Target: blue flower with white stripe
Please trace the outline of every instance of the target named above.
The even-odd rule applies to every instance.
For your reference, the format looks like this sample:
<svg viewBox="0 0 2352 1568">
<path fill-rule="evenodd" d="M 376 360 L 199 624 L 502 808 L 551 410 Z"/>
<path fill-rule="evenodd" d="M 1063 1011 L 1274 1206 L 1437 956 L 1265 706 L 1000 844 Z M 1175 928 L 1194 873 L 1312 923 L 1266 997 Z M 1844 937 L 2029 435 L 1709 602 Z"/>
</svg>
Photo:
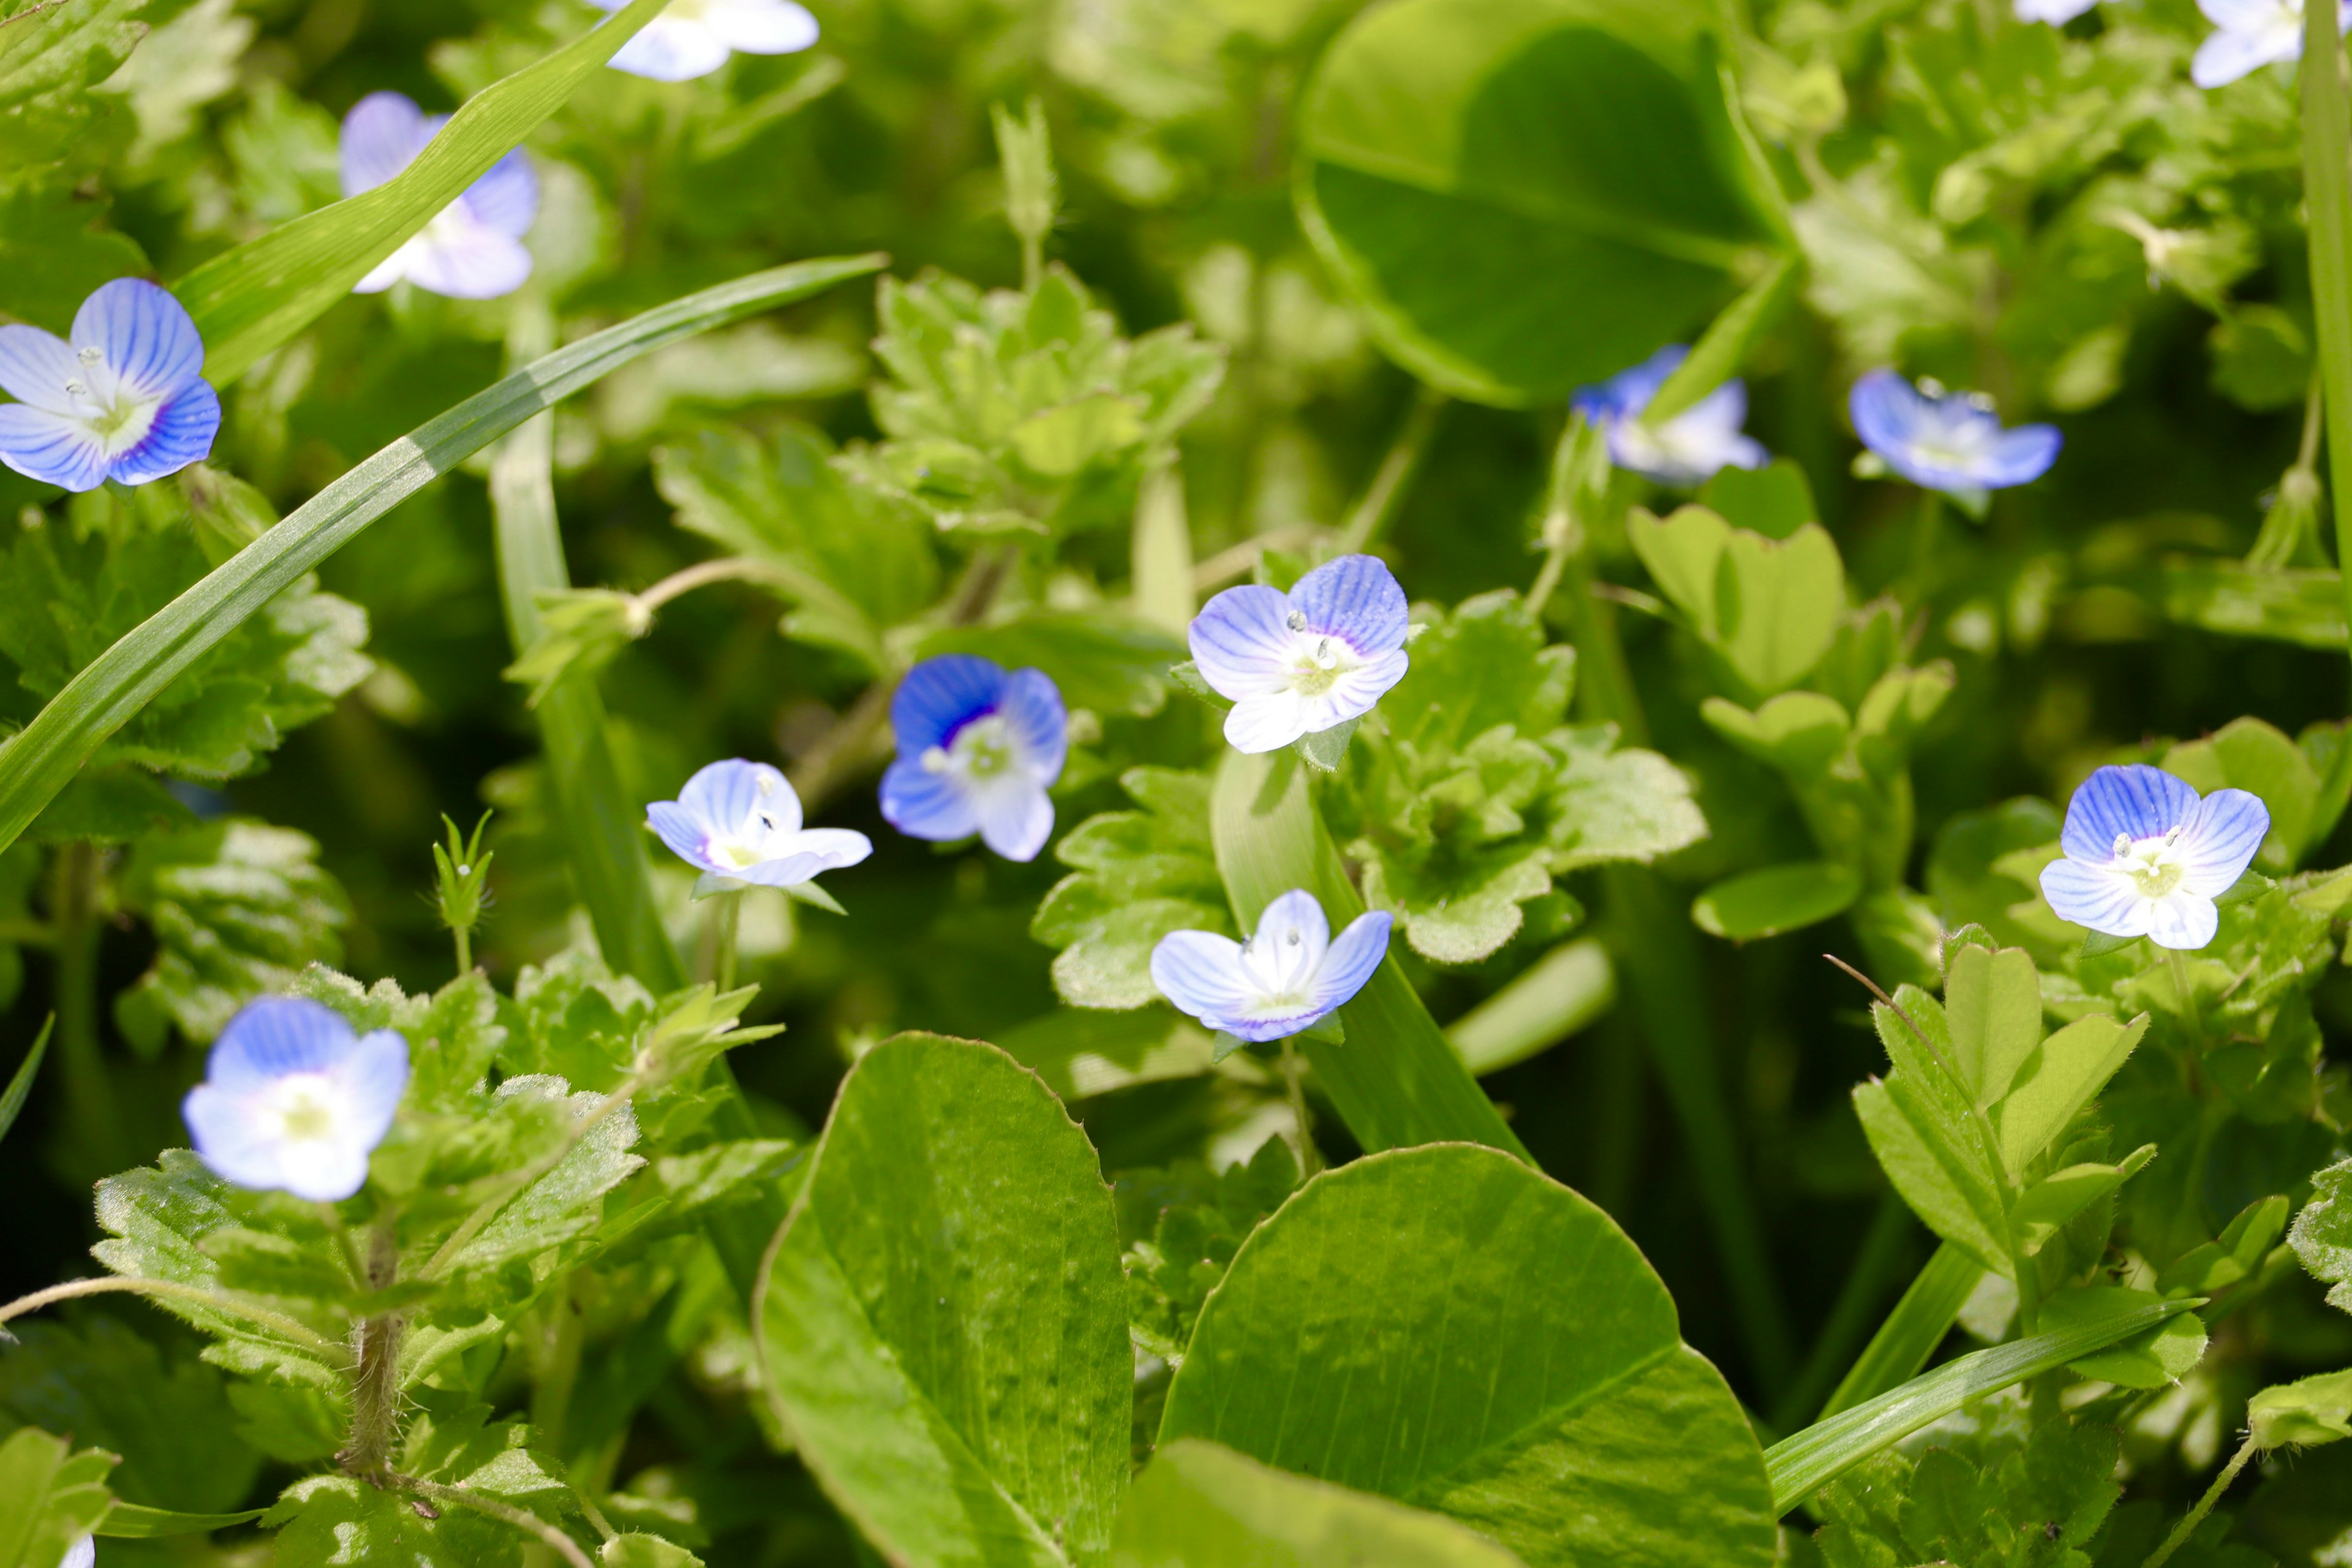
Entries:
<svg viewBox="0 0 2352 1568">
<path fill-rule="evenodd" d="M 1255 1043 L 1281 1038 L 1307 1029 L 1358 994 L 1387 952 L 1392 920 L 1386 910 L 1360 914 L 1333 940 L 1320 901 L 1306 889 L 1292 889 L 1269 902 L 1245 943 L 1200 930 L 1173 931 L 1157 943 L 1150 963 L 1153 983 L 1168 1001 L 1208 1027 Z"/>
<path fill-rule="evenodd" d="M 819 37 L 819 24 L 811 13 L 791 0 L 677 0 L 620 47 L 608 63 L 615 69 L 656 80 L 677 81 L 704 77 L 719 69 L 733 52 L 770 55 L 793 53 L 811 47 Z M 593 0 L 602 9 L 617 12 L 628 0 Z"/>
<path fill-rule="evenodd" d="M 1964 498 L 1980 498 L 1985 491 L 2025 484 L 2041 477 L 2053 466 L 2063 444 L 2062 433 L 2047 423 L 2004 428 L 1989 398 L 1980 394 L 1948 392 L 1930 381 L 1916 385 L 1892 370 L 1879 368 L 1863 376 L 1851 390 L 1850 413 L 1857 437 L 1893 471 L 1920 487 Z"/>
<path fill-rule="evenodd" d="M 110 481 L 137 486 L 169 475 L 210 455 L 222 412 L 215 390 L 201 377 L 205 347 L 189 314 L 165 289 L 138 279 L 120 279 L 100 287 L 79 308 L 67 340 L 26 323 L 0 326 L 0 387 L 18 401 L 0 406 L 0 461 L 19 474 L 79 493 Z"/>
<path fill-rule="evenodd" d="M 2297 60 L 2302 54 L 2305 11 L 2303 0 L 2199 0 L 2199 8 L 2216 29 L 2200 45 L 2191 63 L 2191 79 L 2198 87 L 2209 89 L 2235 81 L 2266 66 Z M 2336 27 L 2340 34 L 2352 20 L 2352 0 L 2340 0 Z"/>
<path fill-rule="evenodd" d="M 803 805 L 786 775 L 772 765 L 736 758 L 706 765 L 690 778 L 676 801 L 655 802 L 646 807 L 647 824 L 674 853 L 704 874 L 707 891 L 736 891 L 751 885 L 791 889 L 810 882 L 820 873 L 859 864 L 872 853 L 871 840 L 851 829 L 803 827 Z"/>
<path fill-rule="evenodd" d="M 380 292 L 404 279 L 430 292 L 461 299 L 489 299 L 513 292 L 530 278 L 534 259 L 521 241 L 537 217 L 540 197 L 537 175 L 522 149 L 510 151 L 353 287 L 356 294 Z M 375 188 L 406 169 L 449 120 L 446 115 L 426 115 L 412 100 L 394 90 L 371 93 L 355 104 L 342 122 L 340 144 L 341 184 L 347 198 Z"/>
<path fill-rule="evenodd" d="M 388 1133 L 411 1075 L 407 1042 L 394 1030 L 379 1030 L 359 1037 L 344 1017 L 319 1003 L 302 998 L 265 998 L 247 1005 L 232 1019 L 210 1051 L 205 1079 L 187 1094 L 182 1110 L 197 1153 L 210 1169 L 230 1184 L 253 1190 L 284 1191 L 310 1201 L 337 1202 L 356 1194 L 366 1183 L 370 1156 Z"/>
<path fill-rule="evenodd" d="M 1726 467 L 1754 469 L 1770 460 L 1765 447 L 1741 431 L 1748 408 L 1744 384 L 1737 378 L 1727 381 L 1681 413 L 1654 426 L 1640 417 L 1690 352 L 1685 345 L 1671 345 L 1600 385 L 1578 389 L 1570 405 L 1604 432 L 1612 463 L 1618 467 L 1673 486 L 1698 486 Z"/>
<path fill-rule="evenodd" d="M 898 754 L 881 782 L 880 805 L 885 819 L 904 835 L 943 843 L 978 835 L 988 848 L 1011 861 L 1032 861 L 1048 842 L 1055 819 L 1048 790 L 1060 778 L 1067 754 L 1067 716 L 1055 682 L 1038 668 L 1007 671 L 987 658 L 946 654 L 915 665 L 893 696 L 891 717 Z"/>
<path fill-rule="evenodd" d="M 1288 594 L 1261 584 L 1233 587 L 1215 595 L 1190 625 L 1187 638 L 1200 674 L 1212 688 L 1234 702 L 1223 726 L 1227 741 L 1244 753 L 1267 752 L 1360 717 L 1402 679 L 1409 668 L 1407 603 L 1390 568 L 1373 556 L 1358 554 L 1339 557 L 1303 575 Z"/>
<path fill-rule="evenodd" d="M 2218 929 L 2217 899 L 2243 875 L 2270 829 L 2270 814 L 2260 797 L 2243 790 L 2223 789 L 2205 797 L 2178 777 L 2149 765 L 2102 766 L 2074 793 L 2061 836 L 2063 857 L 2042 869 L 2040 887 L 2061 918 L 2113 937 L 2147 937 L 2159 947 L 2196 951 L 2212 942 Z"/>
</svg>

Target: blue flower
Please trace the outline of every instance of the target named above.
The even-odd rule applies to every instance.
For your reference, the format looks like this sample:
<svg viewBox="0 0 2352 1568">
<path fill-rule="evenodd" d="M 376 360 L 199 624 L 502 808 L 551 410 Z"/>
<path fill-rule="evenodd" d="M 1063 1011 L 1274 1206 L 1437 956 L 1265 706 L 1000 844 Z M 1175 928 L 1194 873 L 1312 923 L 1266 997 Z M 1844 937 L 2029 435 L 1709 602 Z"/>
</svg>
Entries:
<svg viewBox="0 0 2352 1568">
<path fill-rule="evenodd" d="M 1268 903 L 1246 943 L 1204 931 L 1179 931 L 1162 938 L 1150 962 L 1154 984 L 1172 1004 L 1207 1026 L 1255 1043 L 1298 1034 L 1351 999 L 1369 980 L 1387 952 L 1392 917 L 1385 911 L 1368 912 L 1352 921 L 1335 941 L 1330 938 L 1327 916 L 1314 895 L 1303 889 L 1292 889 Z"/>
<path fill-rule="evenodd" d="M 434 293 L 462 299 L 490 299 L 512 292 L 528 279 L 534 259 L 520 241 L 536 219 L 540 196 L 537 177 L 526 154 L 519 148 L 509 152 L 355 286 L 354 293 L 380 292 L 404 279 Z M 343 120 L 341 135 L 341 184 L 346 197 L 380 186 L 404 170 L 446 122 L 448 116 L 425 114 L 412 100 L 388 89 L 363 97 Z"/>
<path fill-rule="evenodd" d="M 657 802 L 647 805 L 647 824 L 675 854 L 706 874 L 720 891 L 753 885 L 787 889 L 811 881 L 822 872 L 856 865 L 869 857 L 873 845 L 862 832 L 833 828 L 803 829 L 802 805 L 789 780 L 774 766 L 734 758 L 705 766 L 689 779 L 676 802 Z"/>
<path fill-rule="evenodd" d="M 818 40 L 818 22 L 806 9 L 790 0 L 677 0 L 618 49 L 609 63 L 616 69 L 656 80 L 679 81 L 706 76 L 719 69 L 734 51 L 767 55 L 803 51 Z M 592 0 L 607 12 L 620 10 L 628 0 Z"/>
<path fill-rule="evenodd" d="M 399 1033 L 382 1029 L 359 1037 L 342 1016 L 317 1002 L 297 998 L 266 998 L 250 1003 L 232 1019 L 209 1053 L 206 1079 L 189 1092 L 182 1109 L 197 1153 L 215 1173 L 237 1187 L 286 1191 L 307 1200 L 334 1202 L 351 1197 L 365 1184 L 371 1153 L 384 1139 L 409 1079 L 408 1045 Z"/>
<path fill-rule="evenodd" d="M 2302 51 L 2305 12 L 2302 0 L 2199 0 L 2199 8 L 2217 28 L 2198 48 L 2191 65 L 2191 79 L 2199 88 L 2210 89 L 2234 81 L 2265 66 L 2299 59 Z M 2339 34 L 2352 18 L 2352 0 L 2339 3 L 2337 26 Z"/>
<path fill-rule="evenodd" d="M 2243 874 L 2269 831 L 2270 815 L 2260 798 L 2243 790 L 2223 789 L 2203 798 L 2190 785 L 2154 766 L 2102 766 L 2077 790 L 2070 803 L 2062 836 L 2063 858 L 2044 868 L 2040 881 L 2045 898 L 2063 919 L 2111 936 L 2147 937 L 2161 948 L 2201 950 L 2212 941 L 2219 926 L 2216 899 Z"/>
<path fill-rule="evenodd" d="M 1946 392 L 1930 382 L 1916 386 L 1892 370 L 1879 369 L 1864 375 L 1851 390 L 1850 409 L 1854 429 L 1865 446 L 1896 473 L 1923 488 L 1964 496 L 2024 484 L 2041 477 L 2053 464 L 2063 439 L 2055 426 L 2039 424 L 2004 429 L 1988 400 L 1979 395 Z"/>
<path fill-rule="evenodd" d="M 1391 572 L 1377 558 L 1360 554 L 1339 557 L 1305 574 L 1288 595 L 1266 585 L 1242 585 L 1217 594 L 1189 626 L 1188 640 L 1200 673 L 1211 687 L 1234 703 L 1224 722 L 1224 737 L 1242 752 L 1268 752 L 1360 717 L 1402 679 L 1408 668 L 1406 599 Z"/>
<path fill-rule="evenodd" d="M 2014 0 L 2014 15 L 2019 21 L 2028 23 L 2041 22 L 2061 26 L 2093 9 L 2098 0 Z"/>
<path fill-rule="evenodd" d="M 894 695 L 890 714 L 898 753 L 882 781 L 880 802 L 884 818 L 903 834 L 930 841 L 952 841 L 978 833 L 989 848 L 1010 860 L 1029 862 L 1041 851 L 1051 834 L 1055 816 L 1047 790 L 1060 777 L 1067 753 L 1066 718 L 1062 697 L 1051 679 L 1034 668 L 1010 672 L 982 657 L 948 654 L 923 661 L 911 668 Z"/>
<path fill-rule="evenodd" d="M 93 1535 L 85 1533 L 70 1545 L 60 1561 L 58 1568 L 93 1568 L 96 1558 Z"/>
<path fill-rule="evenodd" d="M 1738 378 L 1727 381 L 1689 407 L 1656 426 L 1642 422 L 1639 416 L 1689 353 L 1685 346 L 1671 345 L 1599 386 L 1578 389 L 1570 405 L 1604 432 L 1615 466 L 1668 484 L 1696 487 L 1724 468 L 1758 468 L 1769 462 L 1769 455 L 1759 443 L 1741 433 L 1748 406 L 1744 385 Z"/>
<path fill-rule="evenodd" d="M 201 375 L 205 346 L 186 310 L 164 289 L 142 279 L 121 279 L 100 286 L 76 313 L 68 342 L 28 324 L 0 325 L 0 387 L 19 401 L 0 406 L 0 462 L 22 475 L 74 491 L 89 491 L 108 480 L 136 486 L 166 476 L 208 456 L 222 416 L 218 396 Z"/>
</svg>

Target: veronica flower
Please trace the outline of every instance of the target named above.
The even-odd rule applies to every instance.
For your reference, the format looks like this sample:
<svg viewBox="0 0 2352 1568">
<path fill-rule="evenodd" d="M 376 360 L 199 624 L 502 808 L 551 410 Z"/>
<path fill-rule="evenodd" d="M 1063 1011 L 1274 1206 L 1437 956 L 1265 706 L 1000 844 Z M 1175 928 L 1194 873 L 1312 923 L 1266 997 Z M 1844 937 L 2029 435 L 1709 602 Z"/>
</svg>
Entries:
<svg viewBox="0 0 2352 1568">
<path fill-rule="evenodd" d="M 232 1019 L 210 1051 L 205 1079 L 187 1094 L 182 1110 L 197 1153 L 215 1173 L 235 1185 L 257 1190 L 281 1190 L 308 1200 L 334 1202 L 353 1196 L 366 1183 L 370 1154 L 386 1135 L 409 1079 L 408 1043 L 396 1032 L 382 1029 L 359 1037 L 344 1017 L 317 1002 L 299 998 L 265 998 L 247 1005 Z"/>
<path fill-rule="evenodd" d="M 1573 396 L 1571 406 L 1605 433 L 1612 460 L 1616 466 L 1668 484 L 1695 487 L 1724 468 L 1757 468 L 1769 461 L 1762 445 L 1742 433 L 1747 406 L 1744 385 L 1738 378 L 1727 381 L 1684 411 L 1656 426 L 1643 422 L 1639 416 L 1689 353 L 1686 346 L 1671 345 L 1599 386 L 1580 388 Z"/>
<path fill-rule="evenodd" d="M 520 242 L 538 215 L 538 180 L 525 153 L 519 147 L 510 152 L 354 286 L 354 293 L 377 293 L 405 279 L 430 292 L 462 299 L 488 299 L 509 294 L 521 286 L 532 271 L 532 255 Z M 447 115 L 426 116 L 413 100 L 395 91 L 378 91 L 362 98 L 344 118 L 341 134 L 341 184 L 346 197 L 376 188 L 404 171 L 447 122 Z"/>
<path fill-rule="evenodd" d="M 2019 21 L 2028 23 L 2041 22 L 2061 26 L 2093 9 L 2097 0 L 2015 0 L 2014 14 Z"/>
<path fill-rule="evenodd" d="M 2117 938 L 2145 936 L 2167 949 L 2200 950 L 2212 941 L 2219 926 L 2216 899 L 2243 874 L 2269 830 L 2270 816 L 2261 798 L 2242 790 L 2224 789 L 2201 798 L 2192 786 L 2154 766 L 2102 766 L 2074 793 L 2061 836 L 2064 858 L 2044 868 L 2040 881 L 2045 898 L 2062 919 Z"/>
<path fill-rule="evenodd" d="M 1212 688 L 1234 702 L 1223 724 L 1225 738 L 1243 752 L 1267 752 L 1360 717 L 1402 679 L 1408 668 L 1406 597 L 1387 566 L 1373 556 L 1341 556 L 1305 574 L 1287 595 L 1267 585 L 1242 585 L 1218 593 L 1192 622 L 1187 637 L 1200 673 Z"/>
<path fill-rule="evenodd" d="M 766 55 L 794 53 L 810 47 L 819 37 L 819 24 L 809 12 L 791 0 L 677 0 L 631 38 L 609 60 L 613 68 L 657 80 L 680 81 L 714 73 L 735 51 Z M 592 0 L 607 12 L 620 10 L 629 0 Z"/>
<path fill-rule="evenodd" d="M 70 1545 L 60 1560 L 58 1568 L 93 1568 L 95 1558 L 94 1536 L 86 1533 Z"/>
<path fill-rule="evenodd" d="M 1172 1004 L 1207 1026 L 1254 1043 L 1280 1038 L 1307 1029 L 1356 995 L 1371 976 L 1387 952 L 1392 917 L 1384 910 L 1360 915 L 1332 941 L 1324 910 L 1316 898 L 1305 889 L 1292 889 L 1268 903 L 1245 943 L 1206 931 L 1179 931 L 1162 938 L 1154 950 L 1150 965 L 1154 984 Z"/>
<path fill-rule="evenodd" d="M 2305 16 L 2303 0 L 2199 0 L 2199 8 L 2217 28 L 2198 48 L 2191 65 L 2191 79 L 2200 88 L 2210 89 L 2234 81 L 2267 65 L 2299 59 L 2302 49 Z M 2352 16 L 2352 0 L 2340 0 L 2336 27 L 2340 34 Z"/>
<path fill-rule="evenodd" d="M 2056 427 L 2042 423 L 2005 429 L 1983 395 L 1947 392 L 1930 381 L 1915 385 L 1892 370 L 1879 369 L 1864 375 L 1851 390 L 1850 412 L 1857 436 L 1890 469 L 1920 487 L 1965 497 L 2026 483 L 2041 477 L 2053 463 L 2063 440 Z"/>
<path fill-rule="evenodd" d="M 972 655 L 947 655 L 922 661 L 908 673 L 893 698 L 891 716 L 898 755 L 883 776 L 880 803 L 883 816 L 899 832 L 926 840 L 952 841 L 978 833 L 988 848 L 1013 861 L 1032 861 L 1050 837 L 1055 816 L 1047 791 L 1063 772 L 1067 751 L 1066 706 L 1055 683 L 1039 669 L 1026 668 L 1008 673 L 993 662 Z"/>
<path fill-rule="evenodd" d="M 89 491 L 108 480 L 135 486 L 169 475 L 209 455 L 222 416 L 215 389 L 200 376 L 205 347 L 188 313 L 168 291 L 145 280 L 121 278 L 96 289 L 78 310 L 67 341 L 28 324 L 0 325 L 0 387 L 19 401 L 0 406 L 0 462 L 22 475 L 74 491 Z"/>
<path fill-rule="evenodd" d="M 803 829 L 802 805 L 785 774 L 771 765 L 733 758 L 708 765 L 692 775 L 675 802 L 657 802 L 647 805 L 647 824 L 674 853 L 704 873 L 715 890 L 737 890 L 751 885 L 788 889 L 809 882 L 821 872 L 854 866 L 869 857 L 873 845 L 864 834 L 841 828 Z"/>
</svg>

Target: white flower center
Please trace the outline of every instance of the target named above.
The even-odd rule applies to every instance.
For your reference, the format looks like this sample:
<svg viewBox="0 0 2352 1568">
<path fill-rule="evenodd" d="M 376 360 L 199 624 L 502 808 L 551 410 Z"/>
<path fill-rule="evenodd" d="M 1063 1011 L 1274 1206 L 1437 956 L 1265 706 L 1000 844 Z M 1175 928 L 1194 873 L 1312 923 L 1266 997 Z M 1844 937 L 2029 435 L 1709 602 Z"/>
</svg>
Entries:
<svg viewBox="0 0 2352 1568">
<path fill-rule="evenodd" d="M 970 784 L 982 784 L 1010 775 L 1018 769 L 1020 759 L 1009 722 L 1001 715 L 992 713 L 972 720 L 958 730 L 946 748 L 935 746 L 926 749 L 920 760 L 926 773 L 950 773 Z"/>
<path fill-rule="evenodd" d="M 281 1142 L 290 1143 L 334 1142 L 341 1136 L 348 1110 L 344 1094 L 326 1074 L 299 1071 L 284 1076 L 268 1088 L 260 1097 L 259 1120 Z"/>
<path fill-rule="evenodd" d="M 1309 634 L 1305 615 L 1295 608 L 1287 614 L 1286 624 L 1294 636 L 1286 685 L 1290 691 L 1303 697 L 1319 697 L 1329 691 L 1342 677 L 1364 667 L 1362 662 L 1345 640 L 1324 634 Z"/>
<path fill-rule="evenodd" d="M 1307 963 L 1302 934 L 1294 927 L 1276 940 L 1261 930 L 1242 944 L 1242 965 L 1260 992 L 1255 1006 L 1265 1016 L 1276 1016 L 1305 1010 L 1310 1004 L 1307 994 L 1313 976 Z"/>
<path fill-rule="evenodd" d="M 83 372 L 68 379 L 63 387 L 73 406 L 73 416 L 94 437 L 110 458 L 136 447 L 152 430 L 160 403 L 140 395 L 121 384 L 106 363 L 102 348 L 92 345 L 80 348 L 75 355 Z"/>
<path fill-rule="evenodd" d="M 2177 889 L 2187 869 L 2179 857 L 2177 846 L 2184 829 L 2177 825 L 2163 835 L 2137 839 L 2118 833 L 2111 849 L 2113 868 L 2129 877 L 2143 899 L 2160 900 Z"/>
<path fill-rule="evenodd" d="M 749 868 L 780 857 L 781 849 L 775 841 L 783 832 L 773 816 L 763 810 L 755 812 L 734 837 L 712 837 L 707 847 L 712 859 L 741 868 Z"/>
</svg>

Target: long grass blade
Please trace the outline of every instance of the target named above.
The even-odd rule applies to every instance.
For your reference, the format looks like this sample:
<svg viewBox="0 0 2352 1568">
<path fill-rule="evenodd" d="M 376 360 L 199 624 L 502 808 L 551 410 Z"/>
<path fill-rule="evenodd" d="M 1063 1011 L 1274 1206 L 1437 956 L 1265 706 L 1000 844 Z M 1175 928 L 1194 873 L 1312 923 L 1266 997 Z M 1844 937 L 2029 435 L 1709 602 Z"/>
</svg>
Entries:
<svg viewBox="0 0 2352 1568">
<path fill-rule="evenodd" d="M 56 1018 L 53 1013 L 44 1024 L 31 1048 L 4 1092 L 0 1092 L 0 1138 L 5 1138 L 22 1110 L 37 1076 L 55 1026 Z"/>
</svg>

